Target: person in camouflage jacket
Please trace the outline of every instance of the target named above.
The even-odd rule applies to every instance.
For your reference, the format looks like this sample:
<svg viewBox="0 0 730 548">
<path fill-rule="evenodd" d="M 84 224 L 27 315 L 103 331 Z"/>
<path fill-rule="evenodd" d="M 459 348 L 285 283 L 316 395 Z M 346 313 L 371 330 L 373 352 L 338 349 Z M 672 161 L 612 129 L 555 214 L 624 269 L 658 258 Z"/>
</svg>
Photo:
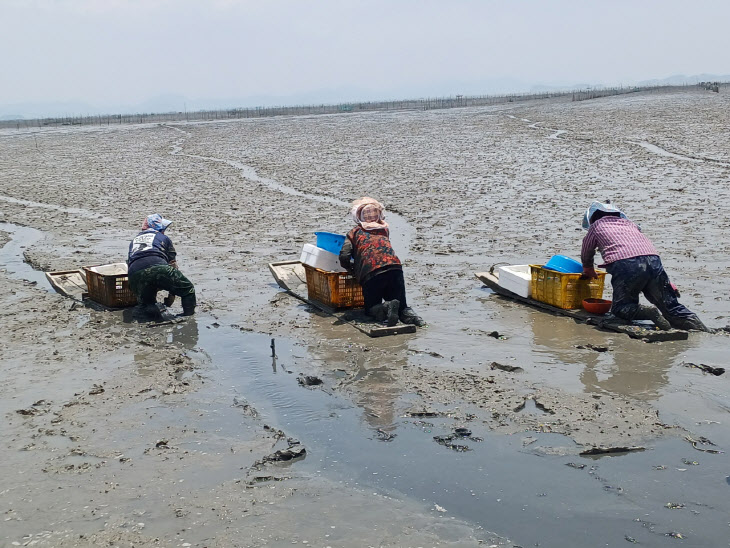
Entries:
<svg viewBox="0 0 730 548">
<path fill-rule="evenodd" d="M 171 306 L 176 296 L 180 296 L 184 315 L 193 315 L 196 307 L 196 298 L 194 286 L 178 269 L 176 259 L 177 254 L 170 238 L 163 233 L 172 222 L 164 219 L 158 213 L 147 216 L 142 226 L 142 231 L 130 242 L 127 262 L 130 288 L 136 295 L 139 303 L 149 315 L 156 316 L 160 314 L 156 304 L 158 290 L 168 291 L 168 297 L 164 300 L 166 306 Z"/>
</svg>

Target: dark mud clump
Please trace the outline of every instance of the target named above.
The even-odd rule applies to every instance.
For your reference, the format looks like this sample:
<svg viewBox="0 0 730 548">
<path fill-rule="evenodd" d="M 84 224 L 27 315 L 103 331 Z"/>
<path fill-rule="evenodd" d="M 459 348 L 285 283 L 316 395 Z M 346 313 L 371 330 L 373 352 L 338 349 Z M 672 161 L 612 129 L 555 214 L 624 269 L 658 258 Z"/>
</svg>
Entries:
<svg viewBox="0 0 730 548">
<path fill-rule="evenodd" d="M 257 463 L 258 465 L 275 462 L 286 462 L 300 459 L 305 457 L 307 452 L 305 447 L 297 442 L 290 445 L 287 449 L 279 450 L 271 454 L 266 456 Z"/>
<path fill-rule="evenodd" d="M 696 368 L 701 370 L 706 373 L 708 373 L 712 375 L 719 376 L 725 373 L 725 369 L 721 367 L 715 367 L 704 364 L 697 364 L 690 362 L 684 362 L 683 365 L 689 368 Z"/>
<path fill-rule="evenodd" d="M 503 364 L 496 362 L 492 362 L 489 367 L 493 370 L 497 369 L 508 372 L 523 372 L 524 370 L 522 367 Z"/>
<path fill-rule="evenodd" d="M 299 385 L 308 387 L 322 385 L 324 381 L 318 377 L 314 376 L 306 375 L 301 375 L 296 379 Z"/>
<path fill-rule="evenodd" d="M 594 447 L 579 453 L 582 456 L 596 456 L 615 455 L 644 451 L 645 447 L 635 446 L 618 446 L 616 447 Z"/>
<path fill-rule="evenodd" d="M 434 441 L 441 445 L 443 445 L 455 451 L 460 452 L 471 451 L 470 447 L 466 445 L 455 443 L 455 440 L 467 439 L 476 442 L 480 442 L 484 440 L 482 438 L 473 436 L 471 430 L 461 427 L 454 429 L 452 434 L 440 436 L 434 436 Z"/>
</svg>

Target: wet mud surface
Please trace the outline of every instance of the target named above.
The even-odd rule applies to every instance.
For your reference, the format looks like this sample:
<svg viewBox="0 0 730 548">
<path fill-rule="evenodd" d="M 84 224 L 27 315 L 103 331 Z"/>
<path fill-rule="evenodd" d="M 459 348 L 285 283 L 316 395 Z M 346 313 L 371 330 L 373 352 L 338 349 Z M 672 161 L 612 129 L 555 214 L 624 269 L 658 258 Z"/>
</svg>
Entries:
<svg viewBox="0 0 730 548">
<path fill-rule="evenodd" d="M 456 546 L 485 545 L 528 546 L 646 545 L 727 546 L 728 449 L 730 445 L 728 379 L 685 364 L 726 367 L 728 335 L 691 334 L 689 340 L 648 344 L 523 307 L 486 290 L 472 275 L 498 262 L 533 263 L 557 253 L 579 255 L 581 211 L 592 198 L 611 198 L 639 223 L 655 244 L 685 303 L 713 328 L 728 325 L 728 251 L 728 95 L 697 91 L 612 97 L 578 103 L 555 101 L 442 111 L 383 113 L 19 133 L 0 134 L 0 284 L 2 307 L 0 411 L 5 421 L 0 487 L 1 544 L 53 546 L 123 545 L 200 546 Z M 387 204 L 411 304 L 431 325 L 413 335 L 372 339 L 278 291 L 265 264 L 297 257 L 316 229 L 343 233 L 349 226 L 346 203 L 361 195 L 372 195 Z M 141 218 L 155 209 L 169 216 L 182 270 L 196 285 L 201 305 L 196 318 L 164 326 L 134 323 L 129 312 L 96 311 L 51 292 L 38 269 L 60 270 L 121 260 Z"/>
</svg>

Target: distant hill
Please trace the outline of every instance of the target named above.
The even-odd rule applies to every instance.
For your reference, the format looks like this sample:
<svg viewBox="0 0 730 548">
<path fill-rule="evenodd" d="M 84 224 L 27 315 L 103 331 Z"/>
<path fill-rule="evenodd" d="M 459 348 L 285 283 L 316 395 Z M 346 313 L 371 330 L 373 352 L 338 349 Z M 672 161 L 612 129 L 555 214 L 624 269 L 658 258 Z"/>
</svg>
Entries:
<svg viewBox="0 0 730 548">
<path fill-rule="evenodd" d="M 675 75 L 662 79 L 658 79 L 646 80 L 638 82 L 637 85 L 642 86 L 682 85 L 687 84 L 695 84 L 701 82 L 725 82 L 730 81 L 730 75 L 706 74 L 707 73 L 689 76 L 683 75 Z"/>
<path fill-rule="evenodd" d="M 352 87 L 341 87 L 315 90 L 288 95 L 259 95 L 243 97 L 211 98 L 192 98 L 172 93 L 158 95 L 136 104 L 92 104 L 80 101 L 73 101 L 38 103 L 20 103 L 0 105 L 0 121 L 8 121 L 51 117 L 100 115 L 122 113 L 157 113 L 244 108 L 329 104 L 391 100 L 400 100 L 411 98 L 498 95 L 513 93 L 533 93 L 593 89 L 617 87 L 678 85 L 695 84 L 699 82 L 730 81 L 730 75 L 706 74 L 688 75 L 675 75 L 664 78 L 639 81 L 579 83 L 549 84 L 505 78 L 476 81 L 451 81 L 422 86 L 403 87 L 395 89 L 377 90 Z M 17 113 L 23 114 L 5 114 L 4 112 Z"/>
</svg>

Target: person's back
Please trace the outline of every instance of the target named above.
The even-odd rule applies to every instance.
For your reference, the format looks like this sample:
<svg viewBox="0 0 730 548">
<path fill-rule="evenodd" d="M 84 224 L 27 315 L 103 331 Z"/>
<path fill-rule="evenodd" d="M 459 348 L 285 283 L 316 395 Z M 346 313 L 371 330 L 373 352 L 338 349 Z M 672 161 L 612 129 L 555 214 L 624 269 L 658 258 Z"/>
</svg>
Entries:
<svg viewBox="0 0 730 548">
<path fill-rule="evenodd" d="M 139 304 L 149 316 L 158 316 L 157 293 L 161 290 L 168 291 L 169 295 L 165 300 L 166 306 L 171 306 L 176 296 L 180 296 L 184 315 L 193 315 L 197 304 L 194 286 L 177 268 L 177 254 L 170 238 L 163 233 L 172 222 L 164 219 L 158 214 L 152 214 L 145 219 L 141 231 L 129 244 L 128 262 L 129 285 L 137 297 Z"/>
<path fill-rule="evenodd" d="M 598 248 L 605 264 L 613 263 L 618 260 L 641 256 L 659 255 L 651 241 L 642 233 L 637 225 L 629 219 L 616 216 L 603 216 L 593 221 L 584 239 L 581 254 L 584 264 L 590 263 L 591 252 Z"/>
<path fill-rule="evenodd" d="M 127 262 L 129 274 L 139 271 L 154 265 L 166 265 L 176 261 L 176 253 L 171 240 L 168 236 L 161 232 L 152 229 L 142 230 L 130 243 Z"/>
<path fill-rule="evenodd" d="M 360 284 L 364 284 L 374 276 L 391 269 L 401 269 L 401 263 L 394 251 L 389 239 L 389 232 L 387 228 L 368 231 L 358 225 L 348 233 L 347 238 L 352 244 L 352 255 L 354 259 L 354 274 Z"/>
<path fill-rule="evenodd" d="M 592 202 L 585 214 L 582 227 L 588 231 L 582 243 L 581 255 L 584 277 L 595 278 L 594 260 L 596 249 L 600 251 L 606 269 L 611 276 L 613 299 L 611 311 L 615 316 L 629 321 L 638 320 L 650 320 L 661 329 L 669 328 L 708 330 L 698 317 L 677 301 L 678 294 L 665 271 L 658 253 L 653 244 L 641 231 L 638 225 L 627 218 L 623 212 L 609 203 Z M 641 293 L 656 307 L 641 305 L 638 300 Z"/>
</svg>

